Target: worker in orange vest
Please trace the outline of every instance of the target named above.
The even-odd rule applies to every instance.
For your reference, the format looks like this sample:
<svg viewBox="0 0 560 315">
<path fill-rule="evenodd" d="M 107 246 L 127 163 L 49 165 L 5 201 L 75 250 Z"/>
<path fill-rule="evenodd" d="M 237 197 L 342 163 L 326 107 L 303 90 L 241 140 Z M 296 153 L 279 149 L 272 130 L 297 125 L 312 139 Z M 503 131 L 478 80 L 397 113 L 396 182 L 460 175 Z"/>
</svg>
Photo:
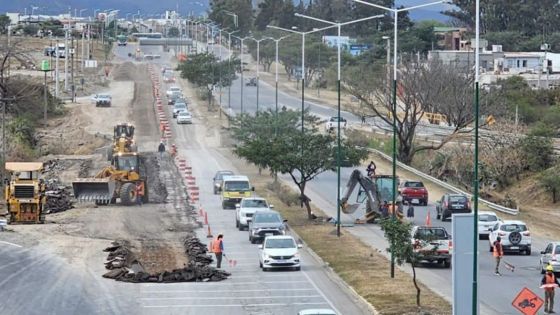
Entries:
<svg viewBox="0 0 560 315">
<path fill-rule="evenodd" d="M 170 153 L 173 158 L 175 157 L 177 153 L 177 149 L 175 144 L 172 144 L 172 146 L 170 152 Z"/>
<path fill-rule="evenodd" d="M 216 266 L 217 268 L 221 268 L 222 257 L 223 253 L 223 235 L 219 234 L 212 244 L 212 252 L 214 252 L 216 257 L 217 264 Z"/>
<path fill-rule="evenodd" d="M 493 256 L 495 257 L 496 263 L 495 271 L 495 275 L 500 276 L 502 275 L 499 271 L 499 267 L 501 259 L 504 255 L 503 248 L 501 242 L 501 238 L 499 235 L 494 242 L 493 245 Z"/>
<path fill-rule="evenodd" d="M 143 206 L 142 205 L 142 201 L 144 194 L 144 184 L 142 181 L 138 181 L 136 184 L 136 197 L 137 205 Z"/>
<path fill-rule="evenodd" d="M 554 268 L 549 264 L 546 268 L 546 273 L 543 277 L 541 281 L 541 285 L 549 285 L 544 288 L 545 294 L 544 313 L 555 313 L 553 310 L 554 302 L 555 286 L 553 285 L 560 286 L 560 284 L 554 274 Z"/>
</svg>

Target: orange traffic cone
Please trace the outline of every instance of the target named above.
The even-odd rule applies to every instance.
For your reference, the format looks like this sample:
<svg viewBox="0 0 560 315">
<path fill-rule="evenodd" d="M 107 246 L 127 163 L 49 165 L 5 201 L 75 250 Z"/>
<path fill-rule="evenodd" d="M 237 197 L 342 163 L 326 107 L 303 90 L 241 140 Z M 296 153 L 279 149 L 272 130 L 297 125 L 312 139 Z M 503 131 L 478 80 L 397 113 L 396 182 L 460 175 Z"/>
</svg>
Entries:
<svg viewBox="0 0 560 315">
<path fill-rule="evenodd" d="M 426 226 L 430 227 L 431 225 L 431 219 L 430 212 L 428 209 L 426 219 Z"/>
</svg>

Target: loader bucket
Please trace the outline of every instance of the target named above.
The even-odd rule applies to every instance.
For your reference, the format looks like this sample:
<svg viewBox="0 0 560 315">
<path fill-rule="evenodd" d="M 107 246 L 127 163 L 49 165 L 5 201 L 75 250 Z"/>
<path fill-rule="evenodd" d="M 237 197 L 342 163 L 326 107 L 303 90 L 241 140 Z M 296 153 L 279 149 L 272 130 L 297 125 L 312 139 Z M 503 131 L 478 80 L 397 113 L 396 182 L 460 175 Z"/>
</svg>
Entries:
<svg viewBox="0 0 560 315">
<path fill-rule="evenodd" d="M 107 178 L 79 178 L 72 183 L 75 198 L 79 202 L 102 202 L 107 203 L 111 200 L 114 195 L 116 185 L 115 181 Z"/>
</svg>

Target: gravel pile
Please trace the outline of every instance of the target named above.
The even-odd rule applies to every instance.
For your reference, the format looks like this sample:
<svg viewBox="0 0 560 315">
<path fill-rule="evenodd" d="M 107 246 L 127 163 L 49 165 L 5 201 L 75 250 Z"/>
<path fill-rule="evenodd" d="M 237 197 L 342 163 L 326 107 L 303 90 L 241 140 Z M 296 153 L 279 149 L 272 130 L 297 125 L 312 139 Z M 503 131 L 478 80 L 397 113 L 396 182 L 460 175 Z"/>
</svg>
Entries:
<svg viewBox="0 0 560 315">
<path fill-rule="evenodd" d="M 209 266 L 213 259 L 208 255 L 206 246 L 197 238 L 193 236 L 188 236 L 184 242 L 185 250 L 189 259 L 189 265 L 182 268 L 155 274 L 151 274 L 147 273 L 131 251 L 128 243 L 124 241 L 117 241 L 112 243 L 112 246 L 106 248 L 104 251 L 109 252 L 105 266 L 109 271 L 102 276 L 105 278 L 114 279 L 118 281 L 138 283 L 141 282 L 158 282 L 162 283 L 175 282 L 197 282 L 220 281 L 227 279 L 230 273 Z"/>
</svg>

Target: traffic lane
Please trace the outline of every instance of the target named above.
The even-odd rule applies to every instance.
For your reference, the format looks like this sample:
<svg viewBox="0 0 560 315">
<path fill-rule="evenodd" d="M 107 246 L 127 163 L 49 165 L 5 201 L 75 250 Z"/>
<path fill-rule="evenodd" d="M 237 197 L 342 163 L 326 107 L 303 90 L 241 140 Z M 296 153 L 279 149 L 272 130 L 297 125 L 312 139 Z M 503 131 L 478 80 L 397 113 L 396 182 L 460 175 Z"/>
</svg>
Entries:
<svg viewBox="0 0 560 315">
<path fill-rule="evenodd" d="M 544 242 L 536 237 L 532 242 L 534 249 L 531 256 L 520 255 L 516 254 L 506 256 L 505 260 L 517 267 L 514 273 L 509 275 L 508 284 L 499 290 L 495 287 L 496 281 L 494 273 L 495 260 L 489 250 L 490 244 L 487 239 L 479 240 L 479 266 L 480 274 L 479 287 L 480 297 L 484 307 L 499 314 L 502 308 L 507 308 L 511 303 L 511 299 L 508 303 L 509 296 L 516 294 L 522 288 L 521 283 L 538 283 L 540 274 L 538 268 L 539 256 L 537 248 L 544 248 Z M 320 208 L 326 211 L 328 215 L 336 216 L 336 173 L 328 172 L 320 175 L 313 181 L 308 186 L 312 194 L 311 198 L 313 202 L 326 199 L 326 205 Z M 428 264 L 423 264 L 417 270 L 418 277 L 435 291 L 451 300 L 451 270 Z M 383 232 L 375 225 L 354 226 L 348 230 L 369 244 L 381 249 L 388 248 L 388 244 L 384 238 Z M 432 226 L 443 226 L 451 234 L 451 221 L 441 221 L 436 219 L 435 204 L 429 202 L 429 206 L 422 206 L 414 205 L 415 211 L 413 221 L 415 225 L 426 225 L 428 210 L 430 213 Z M 341 168 L 341 178 L 348 178 L 353 168 Z M 350 200 L 354 204 L 356 192 L 355 191 Z M 370 238 L 373 233 L 379 240 L 375 241 Z M 357 214 L 351 218 L 356 218 L 361 214 L 359 209 Z M 507 273 L 502 265 L 502 274 Z M 346 182 L 341 183 L 344 190 Z M 343 214 L 343 218 L 350 217 Z"/>
<path fill-rule="evenodd" d="M 222 267 L 232 272 L 232 277 L 226 283 L 231 283 L 234 287 L 238 278 L 241 282 L 236 296 L 231 297 L 204 299 L 201 301 L 209 301 L 213 303 L 194 303 L 192 299 L 185 299 L 174 296 L 166 296 L 155 299 L 151 297 L 143 301 L 145 308 L 153 309 L 186 308 L 190 307 L 203 308 L 210 308 L 209 312 L 221 313 L 220 308 L 224 307 L 241 309 L 239 313 L 245 313 L 249 307 L 252 311 L 282 313 L 287 309 L 294 313 L 301 309 L 320 306 L 327 307 L 332 306 L 324 297 L 323 293 L 312 283 L 307 273 L 308 266 L 304 261 L 301 272 L 282 271 L 275 275 L 263 274 L 258 265 L 258 247 L 249 243 L 247 231 L 238 231 L 235 227 L 235 210 L 222 210 L 219 196 L 213 195 L 212 178 L 217 170 L 225 168 L 234 169 L 232 165 L 225 159 L 219 159 L 220 154 L 198 143 L 207 139 L 207 134 L 201 125 L 199 129 L 191 125 L 180 125 L 172 124 L 179 147 L 179 152 L 188 158 L 193 168 L 193 173 L 199 182 L 200 192 L 200 204 L 207 212 L 212 234 L 224 233 L 226 258 Z M 233 267 L 227 263 L 227 259 L 235 259 L 238 263 Z M 276 277 L 281 280 L 266 281 L 264 277 Z M 355 307 L 350 307 L 348 313 L 355 313 Z M 199 124 L 198 120 L 195 115 L 194 125 Z M 200 238 L 204 239 L 206 235 L 201 232 Z M 300 274 L 304 274 L 303 281 Z M 340 294 L 335 294 L 340 298 Z"/>
<path fill-rule="evenodd" d="M 0 243 L 0 289 L 4 303 L 0 303 L 0 314 L 122 314 L 124 309 L 134 311 L 135 307 L 124 307 L 126 298 L 124 297 L 116 301 L 112 295 L 116 291 L 101 285 L 102 281 L 108 281 L 95 274 L 76 270 L 70 265 L 61 259 L 37 247 L 27 248 L 21 248 L 5 243 Z"/>
</svg>

